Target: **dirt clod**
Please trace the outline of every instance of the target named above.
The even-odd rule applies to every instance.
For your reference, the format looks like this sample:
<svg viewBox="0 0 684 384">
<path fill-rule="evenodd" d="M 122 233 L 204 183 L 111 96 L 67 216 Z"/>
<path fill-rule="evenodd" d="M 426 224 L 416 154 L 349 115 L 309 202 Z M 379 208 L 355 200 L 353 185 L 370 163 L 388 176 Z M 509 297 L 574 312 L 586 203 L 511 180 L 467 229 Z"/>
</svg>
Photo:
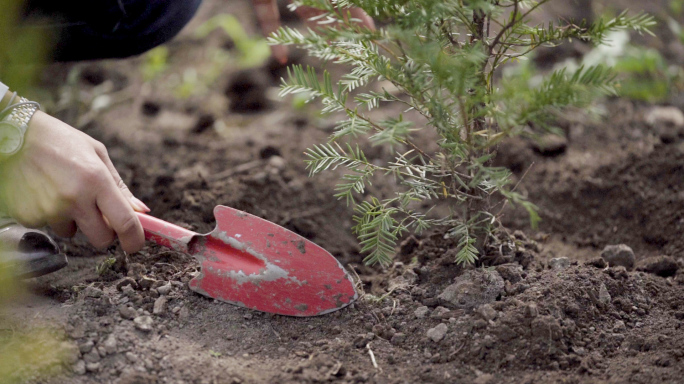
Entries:
<svg viewBox="0 0 684 384">
<path fill-rule="evenodd" d="M 439 294 L 438 299 L 441 304 L 449 308 L 462 309 L 472 309 L 482 304 L 490 303 L 498 298 L 504 292 L 504 280 L 496 271 L 484 270 L 470 270 L 457 277 L 454 282 L 446 288 Z"/>
<path fill-rule="evenodd" d="M 635 256 L 633 250 L 628 246 L 624 244 L 619 244 L 617 245 L 609 245 L 605 247 L 601 253 L 601 258 L 603 258 L 611 267 L 622 266 L 629 270 L 633 270 L 635 263 Z"/>
<path fill-rule="evenodd" d="M 679 266 L 674 258 L 667 256 L 657 256 L 659 257 L 650 258 L 643 261 L 637 269 L 645 272 L 654 274 L 663 277 L 667 277 L 674 276 L 679 268 Z"/>
</svg>

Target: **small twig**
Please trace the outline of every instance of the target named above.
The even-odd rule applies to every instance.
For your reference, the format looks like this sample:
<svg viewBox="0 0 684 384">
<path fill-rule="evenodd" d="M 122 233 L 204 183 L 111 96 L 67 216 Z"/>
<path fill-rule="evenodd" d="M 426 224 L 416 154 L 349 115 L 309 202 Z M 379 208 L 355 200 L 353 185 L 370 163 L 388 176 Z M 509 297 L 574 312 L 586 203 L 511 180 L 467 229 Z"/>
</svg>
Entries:
<svg viewBox="0 0 684 384">
<path fill-rule="evenodd" d="M 527 175 L 528 173 L 534 165 L 536 163 L 532 162 L 528 168 L 521 177 L 516 184 L 511 190 L 511 192 L 514 192 Z M 503 204 L 501 208 L 497 214 L 496 213 L 495 217 L 499 217 L 507 205 L 509 200 L 505 199 Z"/>
<path fill-rule="evenodd" d="M 214 181 L 221 180 L 227 178 L 236 174 L 243 173 L 259 167 L 264 165 L 264 160 L 255 160 L 253 161 L 241 164 L 232 168 L 209 176 L 208 179 Z"/>
<path fill-rule="evenodd" d="M 370 345 L 371 343 L 369 342 L 366 346 L 367 349 L 373 366 L 375 369 L 379 369 L 378 365 L 376 361 L 375 357 Z"/>
</svg>

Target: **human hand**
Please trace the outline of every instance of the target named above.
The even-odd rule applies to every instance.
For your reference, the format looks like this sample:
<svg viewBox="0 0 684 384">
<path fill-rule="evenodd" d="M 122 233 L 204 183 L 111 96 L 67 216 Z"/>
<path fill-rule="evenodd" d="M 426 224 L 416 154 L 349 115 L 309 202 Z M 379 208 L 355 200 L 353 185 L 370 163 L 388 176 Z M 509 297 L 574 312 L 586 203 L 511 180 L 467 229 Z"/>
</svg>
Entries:
<svg viewBox="0 0 684 384">
<path fill-rule="evenodd" d="M 30 121 L 23 148 L 16 154 L 0 163 L 0 211 L 4 211 L 24 226 L 36 228 L 49 225 L 58 236 L 73 237 L 78 227 L 95 247 L 103 248 L 111 244 L 117 235 L 125 252 L 137 252 L 144 244 L 143 229 L 134 211 L 146 212 L 150 209 L 133 196 L 124 183 L 109 158 L 105 146 L 89 136 L 38 110 Z"/>
<path fill-rule="evenodd" d="M 252 0 L 253 5 L 263 34 L 267 36 L 276 31 L 280 26 L 280 17 L 277 4 L 277 0 Z M 295 11 L 299 17 L 307 23 L 310 27 L 315 28 L 317 25 L 315 21 L 311 22 L 311 18 L 324 13 L 323 11 L 309 7 L 298 7 Z M 360 20 L 361 25 L 365 26 L 371 29 L 375 29 L 374 20 L 361 9 L 356 7 L 348 9 L 351 17 Z M 278 45 L 271 45 L 273 56 L 282 64 L 287 63 L 287 47 Z"/>
</svg>

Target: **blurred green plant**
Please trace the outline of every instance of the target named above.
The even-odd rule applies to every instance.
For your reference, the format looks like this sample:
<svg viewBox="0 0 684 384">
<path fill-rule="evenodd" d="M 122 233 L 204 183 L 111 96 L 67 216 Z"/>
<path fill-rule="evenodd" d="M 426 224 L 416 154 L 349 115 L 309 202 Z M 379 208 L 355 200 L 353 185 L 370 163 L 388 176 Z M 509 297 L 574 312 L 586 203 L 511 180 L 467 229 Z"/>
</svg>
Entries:
<svg viewBox="0 0 684 384">
<path fill-rule="evenodd" d="M 252 68 L 262 66 L 269 58 L 271 54 L 270 48 L 266 40 L 260 37 L 250 37 L 244 29 L 241 23 L 235 16 L 227 14 L 218 14 L 208 20 L 196 29 L 195 34 L 197 37 L 204 38 L 217 29 L 223 30 L 226 34 L 233 42 L 238 54 L 235 63 L 238 67 L 245 68 Z"/>
<path fill-rule="evenodd" d="M 533 24 L 532 14 L 550 0 L 381 0 L 293 0 L 292 7 L 308 6 L 324 11 L 313 19 L 320 25 L 304 33 L 292 28 L 282 28 L 269 39 L 272 44 L 295 45 L 305 48 L 313 57 L 350 65 L 351 69 L 336 82 L 326 70 L 321 75 L 312 68 L 292 66 L 281 90 L 281 95 L 302 93 L 323 103 L 323 112 L 340 112 L 346 117 L 339 121 L 329 142 L 316 145 L 305 152 L 311 176 L 327 170 L 346 169 L 334 195 L 355 207 L 354 227 L 367 263 L 391 264 L 398 239 L 407 232 L 419 232 L 431 227 L 442 227 L 457 244 L 456 263 L 474 263 L 482 253 L 493 232 L 500 227 L 501 207 L 508 202 L 522 206 L 528 211 L 533 227 L 539 220 L 535 206 L 510 185 L 510 172 L 491 163 L 498 146 L 505 137 L 551 130 L 555 113 L 567 107 L 587 107 L 599 96 L 616 94 L 615 73 L 603 65 L 558 69 L 535 85 L 511 77 L 495 83 L 496 75 L 504 64 L 524 58 L 537 47 L 557 45 L 572 38 L 602 46 L 611 31 L 629 29 L 648 33 L 655 20 L 650 16 L 622 13 L 612 19 L 598 19 L 593 24 L 556 22 Z M 365 113 L 378 107 L 382 103 L 393 103 L 418 112 L 422 117 L 418 123 L 405 119 L 403 114 L 379 119 Z M 393 196 L 368 196 L 367 187 L 376 176 L 395 179 L 399 189 Z M 393 160 L 370 160 L 355 141 L 360 139 L 375 145 L 387 145 L 393 148 Z M 358 24 L 346 11 L 351 7 L 360 7 L 383 26 L 373 31 Z M 418 146 L 414 140 L 415 131 L 433 128 L 440 138 L 430 146 Z M 358 92 L 354 91 L 379 79 L 390 81 L 399 92 L 391 92 L 384 88 Z M 447 201 L 450 213 L 436 217 L 428 215 L 438 200 Z"/>
<path fill-rule="evenodd" d="M 24 28 L 18 28 L 19 17 L 24 1 L 22 0 L 0 0 L 0 49 L 0 80 L 15 90 L 26 92 L 37 80 L 42 70 L 42 64 L 50 51 L 47 37 L 42 35 L 38 29 Z"/>
<path fill-rule="evenodd" d="M 169 54 L 167 46 L 159 46 L 149 51 L 145 54 L 141 68 L 144 80 L 147 81 L 153 80 L 165 72 L 168 67 L 168 60 Z"/>
<path fill-rule="evenodd" d="M 8 262 L 8 250 L 0 249 L 0 361 L 0 383 L 6 384 L 23 383 L 30 379 L 34 380 L 43 375 L 53 372 L 61 367 L 63 344 L 50 332 L 44 329 L 31 328 L 7 312 L 11 301 L 18 299 L 22 295 L 21 282 L 16 279 L 15 266 Z M 49 52 L 48 38 L 41 35 L 38 29 L 18 28 L 19 15 L 24 1 L 10 0 L 0 0 L 0 64 L 0 81 L 8 85 L 14 90 L 26 95 L 30 93 L 43 68 L 41 64 Z"/>
</svg>

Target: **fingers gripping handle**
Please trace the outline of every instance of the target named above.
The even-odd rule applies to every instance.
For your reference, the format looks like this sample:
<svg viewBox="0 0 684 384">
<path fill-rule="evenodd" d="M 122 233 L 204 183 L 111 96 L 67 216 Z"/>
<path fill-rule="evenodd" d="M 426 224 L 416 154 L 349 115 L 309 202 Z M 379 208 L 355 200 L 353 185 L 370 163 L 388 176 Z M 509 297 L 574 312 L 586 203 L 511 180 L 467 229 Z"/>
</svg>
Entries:
<svg viewBox="0 0 684 384">
<path fill-rule="evenodd" d="M 188 245 L 191 240 L 197 233 L 146 214 L 137 212 L 136 213 L 144 230 L 145 238 L 159 245 L 182 252 L 188 252 Z"/>
</svg>

